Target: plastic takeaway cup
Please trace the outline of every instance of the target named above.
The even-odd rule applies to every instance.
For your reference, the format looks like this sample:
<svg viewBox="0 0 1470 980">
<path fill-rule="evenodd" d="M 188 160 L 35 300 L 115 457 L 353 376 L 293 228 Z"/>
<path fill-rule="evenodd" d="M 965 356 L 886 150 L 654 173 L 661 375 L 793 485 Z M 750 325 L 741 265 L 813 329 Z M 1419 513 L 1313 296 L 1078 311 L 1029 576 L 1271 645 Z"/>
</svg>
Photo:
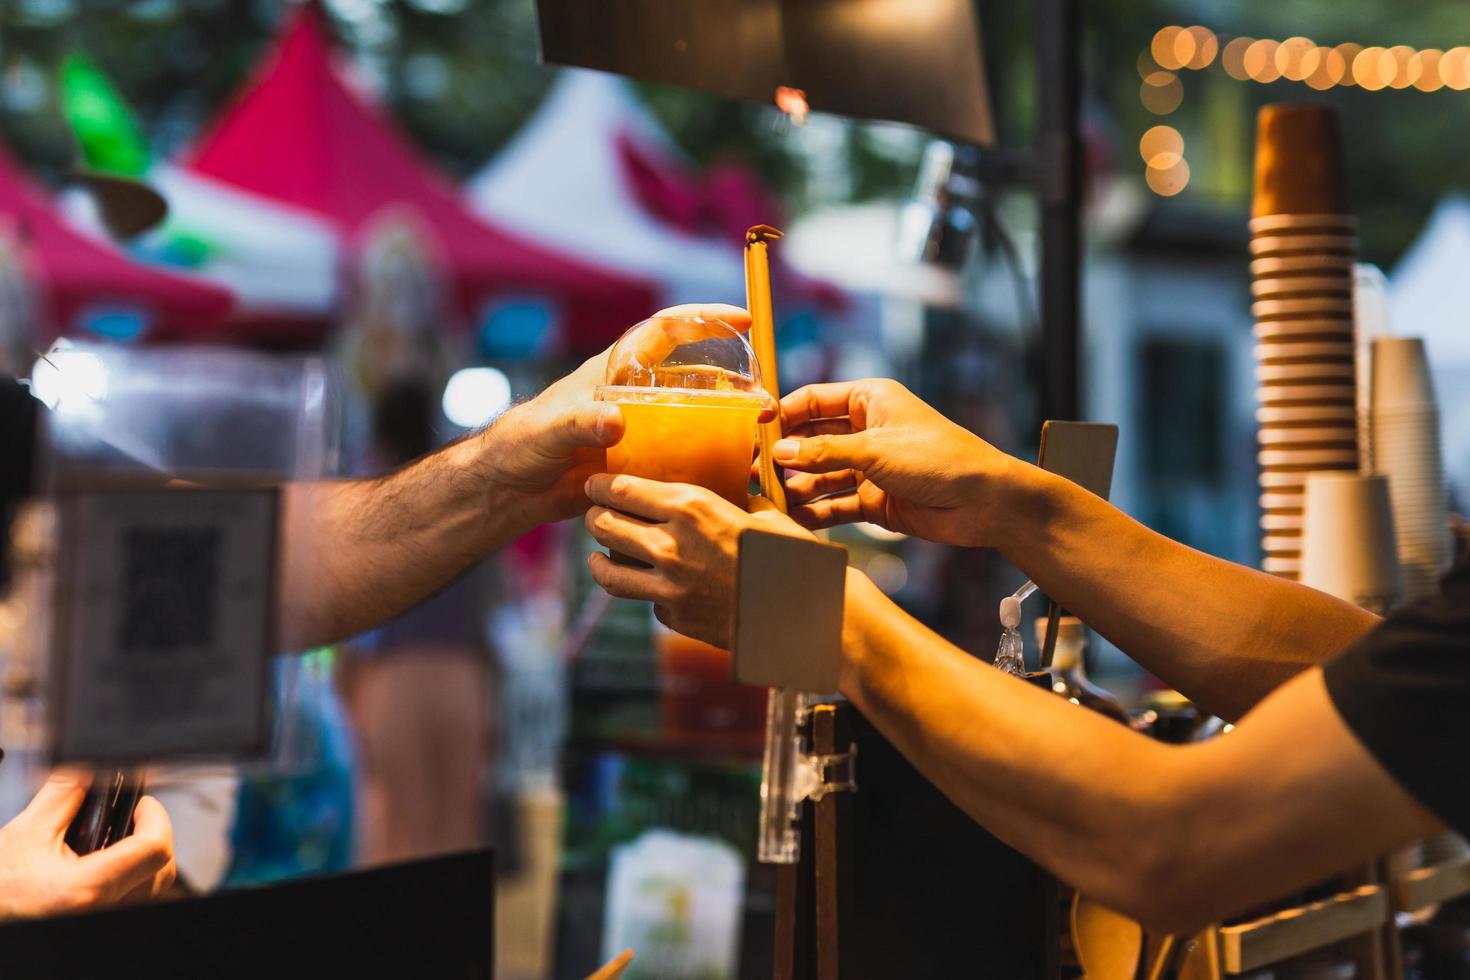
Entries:
<svg viewBox="0 0 1470 980">
<path fill-rule="evenodd" d="M 619 404 L 626 425 L 622 441 L 607 450 L 607 471 L 667 482 L 695 484 L 706 488 L 744 509 L 747 501 L 757 422 L 775 409 L 775 402 L 762 388 L 758 363 L 746 338 L 722 320 L 691 316 L 660 316 L 643 321 L 626 332 L 611 350 L 605 383 L 596 389 L 597 399 Z"/>
</svg>

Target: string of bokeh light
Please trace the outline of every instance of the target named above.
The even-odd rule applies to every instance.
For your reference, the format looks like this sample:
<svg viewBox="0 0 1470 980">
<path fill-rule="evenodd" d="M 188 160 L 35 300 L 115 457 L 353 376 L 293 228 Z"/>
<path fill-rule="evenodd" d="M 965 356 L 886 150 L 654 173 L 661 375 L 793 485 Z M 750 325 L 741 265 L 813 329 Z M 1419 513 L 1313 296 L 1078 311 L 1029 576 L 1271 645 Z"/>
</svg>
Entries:
<svg viewBox="0 0 1470 980">
<path fill-rule="evenodd" d="M 1350 42 L 1325 47 L 1302 35 L 1281 40 L 1243 36 L 1227 38 L 1203 26 L 1170 26 L 1159 29 L 1138 59 L 1141 103 L 1154 115 L 1169 115 L 1181 106 L 1185 90 L 1179 72 L 1206 70 L 1217 63 L 1233 79 L 1268 84 L 1283 80 L 1320 90 L 1356 86 L 1369 91 L 1415 89 L 1422 92 L 1470 90 L 1470 47 L 1416 49 L 1408 45 L 1366 46 Z M 1180 192 L 1188 183 L 1189 169 L 1183 155 L 1183 138 L 1172 126 L 1155 126 L 1142 136 L 1139 149 L 1147 167 L 1145 180 L 1154 192 L 1167 197 Z"/>
<path fill-rule="evenodd" d="M 1295 36 L 1281 41 L 1240 36 L 1227 39 L 1201 26 L 1167 26 L 1156 32 L 1140 60 L 1140 72 L 1146 83 L 1152 74 L 1207 69 L 1218 60 L 1225 72 L 1235 79 L 1269 83 L 1283 79 L 1304 84 L 1318 90 L 1356 85 L 1369 90 L 1414 88 L 1425 93 L 1443 89 L 1470 90 L 1470 45 L 1444 50 L 1435 48 L 1417 49 L 1404 44 L 1390 47 L 1365 46 L 1351 42 L 1325 47 L 1304 36 Z"/>
</svg>

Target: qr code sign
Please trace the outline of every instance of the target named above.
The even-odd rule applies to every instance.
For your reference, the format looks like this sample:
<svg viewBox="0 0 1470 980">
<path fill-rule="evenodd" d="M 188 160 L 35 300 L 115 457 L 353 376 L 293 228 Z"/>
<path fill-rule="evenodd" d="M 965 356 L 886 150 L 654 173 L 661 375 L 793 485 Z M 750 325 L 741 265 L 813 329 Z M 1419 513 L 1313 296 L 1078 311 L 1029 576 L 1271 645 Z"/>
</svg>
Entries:
<svg viewBox="0 0 1470 980">
<path fill-rule="evenodd" d="M 123 532 L 123 572 L 119 648 L 129 654 L 168 653 L 183 648 L 211 648 L 216 641 L 219 572 L 222 538 L 219 528 L 144 527 L 130 527 Z"/>
</svg>

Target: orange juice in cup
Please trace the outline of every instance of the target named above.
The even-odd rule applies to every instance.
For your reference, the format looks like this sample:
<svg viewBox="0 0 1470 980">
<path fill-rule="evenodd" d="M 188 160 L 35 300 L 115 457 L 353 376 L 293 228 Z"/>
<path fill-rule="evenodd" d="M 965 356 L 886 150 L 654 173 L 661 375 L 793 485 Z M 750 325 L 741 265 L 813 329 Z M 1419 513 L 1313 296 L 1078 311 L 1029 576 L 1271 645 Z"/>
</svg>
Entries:
<svg viewBox="0 0 1470 980">
<path fill-rule="evenodd" d="M 606 452 L 609 472 L 706 487 L 743 509 L 746 502 L 758 420 L 775 407 L 761 386 L 757 361 L 746 339 L 722 320 L 687 316 L 663 316 L 644 321 L 624 334 L 610 354 L 606 382 L 596 390 L 598 399 L 619 404 L 626 427 L 622 440 Z"/>
<path fill-rule="evenodd" d="M 695 484 L 709 489 L 742 508 L 746 506 L 757 422 L 765 404 L 758 396 L 748 393 L 669 389 L 639 389 L 620 391 L 604 389 L 601 397 L 619 404 L 626 425 L 623 439 L 607 451 L 608 472 L 634 475 L 664 482 Z"/>
</svg>

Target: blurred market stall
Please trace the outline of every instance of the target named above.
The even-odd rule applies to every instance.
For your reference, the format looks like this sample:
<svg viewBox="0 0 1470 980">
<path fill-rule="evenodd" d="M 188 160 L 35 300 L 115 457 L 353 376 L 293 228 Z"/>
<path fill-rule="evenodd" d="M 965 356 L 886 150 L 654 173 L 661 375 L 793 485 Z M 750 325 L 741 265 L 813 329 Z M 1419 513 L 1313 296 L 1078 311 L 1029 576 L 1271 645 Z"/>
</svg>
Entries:
<svg viewBox="0 0 1470 980">
<path fill-rule="evenodd" d="M 339 237 L 350 295 L 407 264 L 423 272 L 415 277 L 419 293 L 392 301 L 444 309 L 461 328 L 480 328 L 505 307 L 539 306 L 544 312 L 539 351 L 597 349 L 654 307 L 655 295 L 649 283 L 552 252 L 469 214 L 447 182 L 410 147 L 387 118 L 349 85 L 334 66 L 322 16 L 315 6 L 303 6 L 286 21 L 277 43 L 259 64 L 253 78 L 180 163 L 190 177 L 227 184 L 231 189 L 264 198 L 321 220 Z"/>
<path fill-rule="evenodd" d="M 744 302 L 744 276 L 740 251 L 745 229 L 759 223 L 782 223 L 784 210 L 750 168 L 736 163 L 720 163 L 701 173 L 692 168 L 667 132 L 640 101 L 631 83 L 616 75 L 566 68 L 536 113 L 507 147 L 470 179 L 466 189 L 475 210 L 489 220 L 519 229 L 545 244 L 629 276 L 652 280 L 658 286 L 660 306 L 686 302 Z M 830 312 L 844 307 L 844 293 L 828 284 L 791 273 L 783 276 L 791 304 Z"/>
<path fill-rule="evenodd" d="M 130 251 L 143 260 L 180 268 L 230 289 L 238 301 L 225 334 L 232 339 L 310 346 L 328 329 L 341 302 L 337 236 L 325 221 L 308 213 L 156 160 L 135 110 L 98 65 L 78 50 L 64 58 L 60 74 L 61 107 L 86 167 L 95 172 L 149 182 L 167 201 L 168 212 L 159 226 L 128 242 Z M 106 238 L 112 232 L 95 196 L 78 186 L 61 195 L 60 203 L 68 218 L 89 233 Z"/>
<path fill-rule="evenodd" d="M 89 238 L 70 227 L 49 199 L 5 152 L 0 149 L 0 293 L 5 297 L 0 315 L 0 336 L 7 344 L 43 349 L 56 337 L 68 333 L 127 340 L 196 337 L 227 315 L 233 305 L 232 295 L 222 287 L 142 265 L 106 243 Z"/>
</svg>

